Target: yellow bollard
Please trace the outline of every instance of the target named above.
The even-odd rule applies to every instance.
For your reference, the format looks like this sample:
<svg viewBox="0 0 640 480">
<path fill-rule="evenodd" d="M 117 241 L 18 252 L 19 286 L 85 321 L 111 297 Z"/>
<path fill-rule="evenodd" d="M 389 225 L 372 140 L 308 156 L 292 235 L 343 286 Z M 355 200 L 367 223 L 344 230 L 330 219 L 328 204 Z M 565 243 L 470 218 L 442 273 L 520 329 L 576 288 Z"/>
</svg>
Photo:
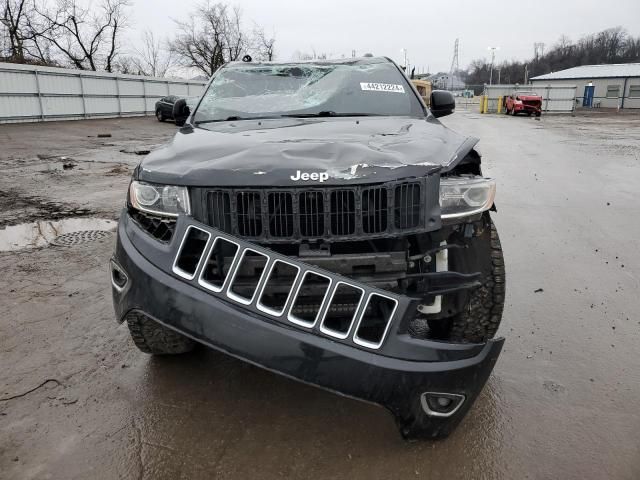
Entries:
<svg viewBox="0 0 640 480">
<path fill-rule="evenodd" d="M 484 95 L 482 98 L 482 112 L 480 113 L 487 113 L 488 111 L 488 95 Z"/>
<path fill-rule="evenodd" d="M 502 113 L 503 101 L 503 96 L 499 96 L 498 98 L 497 107 L 497 112 L 498 114 Z"/>
<path fill-rule="evenodd" d="M 479 107 L 481 115 L 482 114 L 484 113 L 484 102 L 486 97 L 484 95 L 480 97 Z"/>
</svg>

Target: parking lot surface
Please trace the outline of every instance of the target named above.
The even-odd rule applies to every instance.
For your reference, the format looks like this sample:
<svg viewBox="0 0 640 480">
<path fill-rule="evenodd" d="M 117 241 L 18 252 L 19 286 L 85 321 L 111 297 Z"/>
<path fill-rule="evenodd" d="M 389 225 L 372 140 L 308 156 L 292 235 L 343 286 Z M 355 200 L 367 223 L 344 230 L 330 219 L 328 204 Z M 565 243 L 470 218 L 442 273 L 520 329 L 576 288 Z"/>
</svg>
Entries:
<svg viewBox="0 0 640 480">
<path fill-rule="evenodd" d="M 130 174 L 144 153 L 170 138 L 176 126 L 141 118 L 0 126 L 0 362 L 0 479 L 140 478 L 154 479 L 197 478 L 341 478 L 640 479 L 640 252 L 639 245 L 640 115 L 544 116 L 539 120 L 480 114 L 462 110 L 442 121 L 458 131 L 481 138 L 484 172 L 498 180 L 496 225 L 501 236 L 507 269 L 507 299 L 500 333 L 508 342 L 482 395 L 454 434 L 444 441 L 407 443 L 401 439 L 390 415 L 382 409 L 305 386 L 205 348 L 183 357 L 152 358 L 136 350 L 125 327 L 114 322 L 107 266 L 115 238 L 113 226 L 123 204 Z M 67 234 L 80 226 L 95 233 L 82 236 Z"/>
</svg>

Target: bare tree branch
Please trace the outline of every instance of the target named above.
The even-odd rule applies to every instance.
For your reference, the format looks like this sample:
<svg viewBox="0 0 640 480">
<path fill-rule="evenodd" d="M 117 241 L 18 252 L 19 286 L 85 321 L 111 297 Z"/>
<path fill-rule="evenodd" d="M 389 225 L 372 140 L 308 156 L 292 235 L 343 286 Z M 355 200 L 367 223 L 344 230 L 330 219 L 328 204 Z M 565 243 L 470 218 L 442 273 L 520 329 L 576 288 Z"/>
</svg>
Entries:
<svg viewBox="0 0 640 480">
<path fill-rule="evenodd" d="M 242 22 L 242 12 L 238 7 L 230 8 L 225 3 L 211 3 L 207 2 L 199 5 L 191 15 L 188 21 L 175 21 L 179 32 L 171 42 L 171 48 L 183 66 L 195 68 L 207 76 L 211 76 L 220 66 L 229 61 L 236 61 L 248 52 L 253 51 L 256 43 L 253 37 L 244 30 Z M 264 38 L 269 45 L 269 54 L 273 58 L 273 46 L 276 40 Z"/>
<path fill-rule="evenodd" d="M 34 8 L 40 28 L 34 35 L 33 41 L 36 46 L 36 51 L 43 52 L 43 43 L 48 44 L 49 49 L 53 50 L 64 58 L 76 68 L 93 70 L 104 69 L 109 72 L 113 70 L 114 60 L 118 53 L 119 34 L 126 25 L 126 10 L 130 5 L 130 0 L 103 0 L 99 7 L 90 10 L 81 6 L 76 0 L 57 0 L 54 8 L 50 9 L 34 4 Z"/>
<path fill-rule="evenodd" d="M 148 76 L 160 77 L 164 77 L 174 64 L 174 55 L 171 50 L 163 46 L 164 42 L 156 38 L 154 34 L 151 30 L 145 30 L 142 36 L 142 47 L 136 50 L 136 56 L 132 58 L 133 64 L 138 73 Z"/>
</svg>

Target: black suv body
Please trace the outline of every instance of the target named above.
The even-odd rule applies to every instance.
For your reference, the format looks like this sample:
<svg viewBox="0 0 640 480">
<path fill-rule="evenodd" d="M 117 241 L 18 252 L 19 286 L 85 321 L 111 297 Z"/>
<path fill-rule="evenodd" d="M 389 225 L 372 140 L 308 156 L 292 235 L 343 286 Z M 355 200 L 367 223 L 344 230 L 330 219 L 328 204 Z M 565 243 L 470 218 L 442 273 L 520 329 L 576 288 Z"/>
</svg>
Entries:
<svg viewBox="0 0 640 480">
<path fill-rule="evenodd" d="M 446 129 L 435 117 L 452 112 L 451 95 L 434 91 L 430 112 L 399 68 L 387 58 L 369 58 L 305 63 L 228 64 L 214 75 L 195 111 L 187 112 L 184 103 L 176 102 L 176 115 L 188 118 L 171 143 L 149 154 L 135 170 L 118 229 L 118 240 L 111 267 L 114 306 L 118 321 L 127 321 L 135 344 L 145 352 L 159 354 L 187 352 L 198 342 L 280 374 L 354 398 L 380 404 L 391 411 L 404 437 L 446 437 L 468 410 L 488 379 L 504 342 L 495 337 L 504 303 L 504 265 L 498 238 L 490 216 L 496 183 L 482 176 L 475 140 Z"/>
</svg>

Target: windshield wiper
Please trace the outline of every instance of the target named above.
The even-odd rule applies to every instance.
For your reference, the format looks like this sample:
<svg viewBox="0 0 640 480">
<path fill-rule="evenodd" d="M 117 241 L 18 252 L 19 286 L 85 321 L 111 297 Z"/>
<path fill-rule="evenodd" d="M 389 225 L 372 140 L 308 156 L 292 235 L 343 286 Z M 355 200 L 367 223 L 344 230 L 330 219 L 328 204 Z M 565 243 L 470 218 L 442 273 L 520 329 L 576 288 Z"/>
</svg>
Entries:
<svg viewBox="0 0 640 480">
<path fill-rule="evenodd" d="M 231 121 L 248 120 L 252 120 L 275 119 L 283 117 L 279 115 L 271 116 L 244 117 L 234 115 L 225 118 L 213 119 L 202 120 L 195 122 L 195 126 L 202 124 L 221 122 Z"/>
<path fill-rule="evenodd" d="M 329 117 L 347 117 L 370 116 L 380 116 L 379 114 L 363 113 L 337 113 L 334 111 L 322 111 L 318 112 L 310 113 L 288 114 L 265 116 L 247 117 L 243 117 L 235 115 L 226 117 L 226 118 L 202 120 L 194 123 L 195 126 L 203 124 L 229 121 L 252 120 L 274 119 L 283 118 L 306 118 Z"/>
<path fill-rule="evenodd" d="M 378 116 L 378 114 L 364 113 L 337 113 L 334 111 L 319 111 L 321 112 L 309 113 L 291 114 L 281 115 L 284 117 L 304 118 L 325 117 L 345 117 L 368 116 Z"/>
</svg>

